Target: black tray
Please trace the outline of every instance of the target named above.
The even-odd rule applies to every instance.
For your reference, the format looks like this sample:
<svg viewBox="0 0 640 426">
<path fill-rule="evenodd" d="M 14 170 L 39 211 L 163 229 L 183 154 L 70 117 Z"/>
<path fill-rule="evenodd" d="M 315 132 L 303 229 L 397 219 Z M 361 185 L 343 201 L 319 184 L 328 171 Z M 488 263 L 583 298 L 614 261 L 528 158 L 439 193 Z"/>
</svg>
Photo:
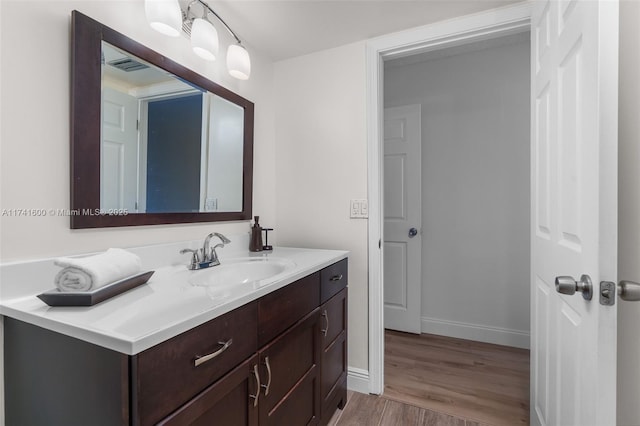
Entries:
<svg viewBox="0 0 640 426">
<path fill-rule="evenodd" d="M 149 271 L 132 276 L 120 280 L 91 291 L 81 292 L 60 292 L 57 288 L 37 295 L 37 297 L 50 306 L 92 306 L 147 282 L 155 271 Z"/>
</svg>

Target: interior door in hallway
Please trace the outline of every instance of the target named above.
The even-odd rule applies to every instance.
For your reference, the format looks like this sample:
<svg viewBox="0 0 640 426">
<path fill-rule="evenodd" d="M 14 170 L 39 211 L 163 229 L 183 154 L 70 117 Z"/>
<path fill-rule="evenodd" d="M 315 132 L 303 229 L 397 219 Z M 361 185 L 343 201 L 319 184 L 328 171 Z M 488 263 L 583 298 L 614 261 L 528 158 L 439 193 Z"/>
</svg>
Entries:
<svg viewBox="0 0 640 426">
<path fill-rule="evenodd" d="M 384 114 L 384 243 L 383 251 L 384 273 L 384 328 L 414 333 L 421 332 L 421 215 L 421 105 L 410 105 L 385 109 Z"/>
<path fill-rule="evenodd" d="M 617 131 L 618 6 L 616 1 L 540 1 L 533 3 L 531 40 L 532 98 L 532 192 L 531 230 L 532 252 L 531 301 L 532 325 L 531 352 L 531 425 L 615 425 L 616 418 L 616 307 L 600 304 L 600 281 L 616 281 L 617 243 Z M 593 296 L 588 300 L 587 286 L 576 286 L 582 275 L 589 276 L 593 287 Z M 572 276 L 557 282 L 557 276 Z"/>
</svg>

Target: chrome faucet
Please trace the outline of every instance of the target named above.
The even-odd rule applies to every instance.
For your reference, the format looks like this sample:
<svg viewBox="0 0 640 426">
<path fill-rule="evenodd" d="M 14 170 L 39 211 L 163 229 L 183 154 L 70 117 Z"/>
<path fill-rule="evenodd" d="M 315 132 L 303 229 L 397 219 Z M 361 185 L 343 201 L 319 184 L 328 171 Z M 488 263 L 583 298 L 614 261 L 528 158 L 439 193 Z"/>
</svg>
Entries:
<svg viewBox="0 0 640 426">
<path fill-rule="evenodd" d="M 207 235 L 204 241 L 203 248 L 195 250 L 191 249 L 184 249 L 180 251 L 181 254 L 192 253 L 190 264 L 186 267 L 191 270 L 197 270 L 219 265 L 220 263 L 216 250 L 218 248 L 222 248 L 226 244 L 232 243 L 228 238 L 221 234 L 216 232 L 217 233 L 211 233 Z M 212 248 L 210 248 L 210 240 L 214 237 L 218 237 L 222 243 L 217 244 Z"/>
<path fill-rule="evenodd" d="M 215 266 L 220 264 L 216 251 L 217 248 L 222 248 L 226 244 L 232 243 L 231 241 L 223 235 L 217 232 L 215 233 L 211 233 L 205 238 L 202 250 L 203 252 L 203 258 L 204 262 L 209 262 L 214 263 L 209 266 Z M 210 241 L 214 236 L 219 238 L 221 242 L 213 247 L 210 251 L 209 249 Z"/>
</svg>

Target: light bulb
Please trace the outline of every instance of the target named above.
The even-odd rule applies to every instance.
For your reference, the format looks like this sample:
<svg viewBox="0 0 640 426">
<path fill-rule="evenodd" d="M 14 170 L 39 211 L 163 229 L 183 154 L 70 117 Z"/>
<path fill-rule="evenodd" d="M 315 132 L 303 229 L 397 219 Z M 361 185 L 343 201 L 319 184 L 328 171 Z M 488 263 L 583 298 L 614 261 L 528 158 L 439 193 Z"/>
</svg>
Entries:
<svg viewBox="0 0 640 426">
<path fill-rule="evenodd" d="M 246 80 L 250 77 L 251 67 L 250 58 L 246 49 L 240 45 L 232 45 L 228 47 L 227 58 L 227 67 L 230 75 L 241 80 Z"/>
</svg>

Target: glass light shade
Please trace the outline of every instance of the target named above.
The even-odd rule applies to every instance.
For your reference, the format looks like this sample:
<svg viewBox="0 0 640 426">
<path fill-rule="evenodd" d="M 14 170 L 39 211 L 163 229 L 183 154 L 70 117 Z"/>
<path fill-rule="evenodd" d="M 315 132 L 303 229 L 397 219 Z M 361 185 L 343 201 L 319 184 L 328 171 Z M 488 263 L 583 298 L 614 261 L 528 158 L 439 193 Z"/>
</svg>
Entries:
<svg viewBox="0 0 640 426">
<path fill-rule="evenodd" d="M 215 60 L 218 53 L 219 44 L 217 31 L 213 25 L 205 19 L 198 18 L 193 21 L 191 32 L 191 43 L 193 51 L 200 57 L 206 60 L 211 61 Z"/>
<path fill-rule="evenodd" d="M 179 36 L 182 26 L 182 13 L 179 5 L 178 0 L 145 0 L 145 9 L 146 17 L 151 27 L 162 34 L 175 37 Z"/>
<path fill-rule="evenodd" d="M 230 45 L 227 54 L 227 67 L 230 75 L 238 79 L 246 80 L 250 77 L 251 67 L 250 58 L 248 53 L 245 48 L 240 45 Z"/>
</svg>

